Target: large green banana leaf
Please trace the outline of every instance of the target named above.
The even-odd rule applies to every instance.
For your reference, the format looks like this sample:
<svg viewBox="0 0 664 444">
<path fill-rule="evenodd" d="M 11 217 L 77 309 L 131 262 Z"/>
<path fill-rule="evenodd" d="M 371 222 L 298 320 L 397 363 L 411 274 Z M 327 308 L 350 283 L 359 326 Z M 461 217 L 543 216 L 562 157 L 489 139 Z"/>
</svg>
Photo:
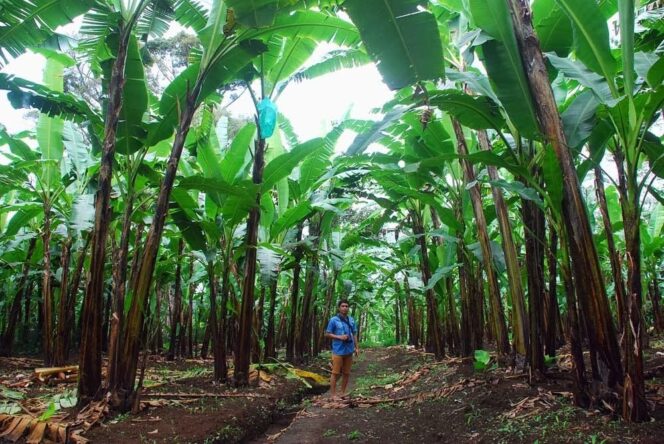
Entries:
<svg viewBox="0 0 664 444">
<path fill-rule="evenodd" d="M 393 90 L 402 88 L 420 81 L 440 78 L 444 76 L 443 54 L 442 45 L 435 17 L 425 9 L 428 2 L 424 0 L 348 0 L 343 4 L 350 16 L 359 29 L 364 43 L 369 53 L 378 64 L 378 68 L 388 86 Z"/>
<path fill-rule="evenodd" d="M 574 51 L 577 58 L 593 71 L 603 76 L 608 81 L 610 88 L 614 89 L 614 78 L 616 70 L 616 62 L 611 53 L 609 40 L 607 19 L 603 15 L 595 0 L 555 0 L 561 8 L 567 14 L 573 26 L 574 44 Z"/>
<path fill-rule="evenodd" d="M 96 0 L 13 0 L 2 2 L 0 9 L 0 47 L 13 57 L 20 55 L 29 47 L 38 45 L 53 33 L 57 27 L 68 24 L 76 17 L 86 12 L 95 4 Z M 0 67 L 3 61 L 7 62 L 5 55 L 0 50 Z"/>
<path fill-rule="evenodd" d="M 533 20 L 533 24 L 540 42 L 540 46 L 543 52 L 554 52 L 561 57 L 567 56 L 571 49 L 573 42 L 573 33 L 571 23 L 567 16 L 556 3 L 555 0 L 535 0 L 532 5 Z"/>
<path fill-rule="evenodd" d="M 116 151 L 121 154 L 129 155 L 134 153 L 144 146 L 146 134 L 143 118 L 148 106 L 148 92 L 143 65 L 137 40 L 135 36 L 131 36 L 129 42 L 125 68 L 125 84 L 123 90 L 123 99 L 117 128 Z M 107 75 L 110 79 L 110 70 Z"/>
<path fill-rule="evenodd" d="M 504 0 L 469 0 L 470 10 L 476 25 L 494 39 L 483 43 L 481 47 L 481 54 L 491 82 L 497 95 L 514 125 L 525 137 L 534 138 L 538 133 L 538 126 L 535 108 L 516 39 L 507 4 Z"/>
</svg>

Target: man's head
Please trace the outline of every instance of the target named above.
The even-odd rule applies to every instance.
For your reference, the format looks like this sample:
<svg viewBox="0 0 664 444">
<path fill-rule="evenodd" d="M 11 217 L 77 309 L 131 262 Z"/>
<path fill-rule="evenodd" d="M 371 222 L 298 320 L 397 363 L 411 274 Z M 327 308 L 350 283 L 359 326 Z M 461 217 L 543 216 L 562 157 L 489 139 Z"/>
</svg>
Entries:
<svg viewBox="0 0 664 444">
<path fill-rule="evenodd" d="M 349 310 L 349 303 L 347 299 L 341 299 L 338 303 L 338 312 L 345 316 L 348 314 Z"/>
</svg>

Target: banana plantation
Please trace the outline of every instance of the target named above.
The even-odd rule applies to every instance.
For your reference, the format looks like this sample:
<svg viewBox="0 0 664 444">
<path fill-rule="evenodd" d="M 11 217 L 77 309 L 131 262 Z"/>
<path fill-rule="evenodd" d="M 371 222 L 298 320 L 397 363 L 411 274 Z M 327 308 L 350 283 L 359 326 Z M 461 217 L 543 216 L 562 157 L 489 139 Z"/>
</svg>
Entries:
<svg viewBox="0 0 664 444">
<path fill-rule="evenodd" d="M 605 435 L 608 425 L 597 426 L 597 442 L 656 442 L 664 411 L 664 4 L 647 0 L 0 0 L 0 85 L 2 114 L 21 109 L 30 129 L 16 132 L 0 125 L 0 441 L 134 442 L 91 426 L 103 422 L 147 427 L 136 442 L 173 442 L 178 432 L 148 423 L 157 415 L 229 415 L 239 401 L 279 404 L 291 389 L 329 378 L 326 328 L 341 299 L 348 299 L 362 352 L 351 372 L 352 394 L 331 407 L 323 396 L 315 409 L 361 406 L 369 424 L 381 415 L 422 413 L 409 421 L 434 424 L 429 435 L 405 435 L 401 442 L 595 442 L 590 435 L 533 434 L 523 418 L 548 418 L 553 404 L 573 412 L 579 427 L 596 417 L 625 434 Z M 306 141 L 280 108 L 281 95 L 308 82 L 367 65 L 374 65 L 393 96 L 365 120 L 348 116 Z M 266 441 L 250 441 L 268 428 L 242 435 L 234 422 L 216 422 L 218 428 L 180 439 L 184 442 L 378 442 L 398 439 L 363 426 L 343 431 L 304 420 Z M 488 435 L 487 393 L 522 393 L 500 407 L 503 436 Z M 27 80 L 9 70 L 28 54 L 39 56 L 42 81 Z M 233 114 L 233 104 L 243 96 L 253 104 L 252 118 Z M 305 101 L 300 113 L 326 108 L 326 103 Z M 439 403 L 459 395 L 462 409 Z M 452 428 L 436 405 L 465 430 Z M 349 85 L 330 82 L 327 87 L 339 92 Z M 193 385 L 180 388 L 176 374 Z"/>
</svg>

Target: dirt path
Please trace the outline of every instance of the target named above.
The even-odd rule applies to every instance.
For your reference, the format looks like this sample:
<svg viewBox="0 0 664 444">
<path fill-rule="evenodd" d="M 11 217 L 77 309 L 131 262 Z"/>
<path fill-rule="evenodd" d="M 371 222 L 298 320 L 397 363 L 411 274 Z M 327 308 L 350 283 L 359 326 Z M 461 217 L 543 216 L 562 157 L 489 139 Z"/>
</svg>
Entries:
<svg viewBox="0 0 664 444">
<path fill-rule="evenodd" d="M 345 422 L 352 413 L 349 409 L 332 409 L 320 407 L 317 402 L 329 399 L 329 392 L 305 403 L 305 408 L 297 413 L 289 427 L 274 440 L 275 435 L 280 433 L 281 429 L 272 427 L 260 438 L 250 442 L 254 444 L 266 444 L 270 443 L 287 444 L 297 444 L 327 442 L 333 442 L 335 437 L 338 443 L 339 437 L 333 431 Z M 367 370 L 370 364 L 385 354 L 385 349 L 371 349 L 364 352 L 356 359 L 352 369 L 351 379 L 347 390 L 352 394 L 356 388 L 358 379 L 367 377 Z M 337 387 L 340 388 L 340 381 Z"/>
<path fill-rule="evenodd" d="M 655 422 L 628 426 L 605 413 L 578 409 L 572 405 L 569 381 L 563 378 L 552 379 L 540 384 L 529 384 L 526 376 L 495 367 L 482 371 L 474 371 L 472 361 L 453 357 L 436 363 L 430 355 L 401 347 L 366 350 L 354 365 L 350 387 L 350 402 L 336 403 L 323 395 L 306 400 L 299 410 L 281 423 L 275 424 L 261 437 L 250 442 L 254 444 L 359 443 L 474 443 L 571 442 L 576 443 L 615 442 L 656 443 L 664 417 L 664 408 L 655 408 Z M 661 387 L 661 379 L 653 381 L 655 392 Z"/>
</svg>

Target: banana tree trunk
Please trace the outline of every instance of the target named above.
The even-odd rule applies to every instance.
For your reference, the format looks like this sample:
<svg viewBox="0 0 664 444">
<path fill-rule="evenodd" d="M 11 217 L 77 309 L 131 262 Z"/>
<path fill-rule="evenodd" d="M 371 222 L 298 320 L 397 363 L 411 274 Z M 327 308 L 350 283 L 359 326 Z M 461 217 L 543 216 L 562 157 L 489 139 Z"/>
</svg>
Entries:
<svg viewBox="0 0 664 444">
<path fill-rule="evenodd" d="M 483 210 L 482 200 L 479 187 L 476 183 L 469 190 L 474 211 L 475 221 L 477 224 L 478 236 L 482 252 L 485 273 L 488 281 L 489 299 L 492 313 L 494 318 L 493 328 L 499 354 L 506 355 L 510 353 L 510 347 L 504 313 L 500 297 L 500 291 L 496 274 L 493 264 L 491 246 L 485 216 Z M 462 128 L 457 119 L 452 121 L 457 141 L 457 148 L 460 155 L 464 157 L 468 155 L 468 151 L 465 140 Z M 464 177 L 467 184 L 470 184 L 476 181 L 475 173 L 471 164 L 466 159 L 462 159 L 461 162 L 464 173 Z"/>
<path fill-rule="evenodd" d="M 419 334 L 416 309 L 412 295 L 410 291 L 410 286 L 408 281 L 408 277 L 404 272 L 404 288 L 406 299 L 406 303 L 408 311 L 408 330 L 409 334 L 408 337 L 409 345 L 413 346 L 416 348 L 418 348 L 420 344 L 419 338 Z"/>
<path fill-rule="evenodd" d="M 194 258 L 192 257 L 190 262 L 189 273 L 190 284 L 189 287 L 189 294 L 187 324 L 188 335 L 187 348 L 187 357 L 191 359 L 194 354 L 195 338 L 195 334 L 193 324 L 194 313 L 193 310 L 193 297 L 195 292 L 196 284 L 193 279 L 194 271 Z"/>
<path fill-rule="evenodd" d="M 581 298 L 581 305 L 591 325 L 590 334 L 591 346 L 597 351 L 606 370 L 602 377 L 611 388 L 623 379 L 620 352 L 612 320 L 600 265 L 578 179 L 549 80 L 547 70 L 531 20 L 532 15 L 528 0 L 506 0 L 510 8 L 515 33 L 523 60 L 540 125 L 559 162 L 563 177 L 563 217 L 570 244 L 570 253 L 575 281 L 579 287 Z"/>
<path fill-rule="evenodd" d="M 178 255 L 176 263 L 174 296 L 173 301 L 173 309 L 171 315 L 171 326 L 169 346 L 169 350 L 167 356 L 167 360 L 173 361 L 177 352 L 177 345 L 178 332 L 182 327 L 181 323 L 182 307 L 182 259 L 184 247 L 184 239 L 181 238 L 178 245 Z"/>
<path fill-rule="evenodd" d="M 501 188 L 492 185 L 492 193 L 501 235 L 512 305 L 512 319 L 514 347 L 515 352 L 523 356 L 527 354 L 529 329 L 526 319 L 525 299 L 521 276 L 521 272 L 512 232 L 512 228 L 507 207 Z M 486 132 L 482 130 L 477 132 L 480 148 L 485 151 L 493 151 Z M 487 171 L 492 182 L 500 179 L 497 168 L 491 165 L 487 165 Z"/>
<path fill-rule="evenodd" d="M 625 299 L 626 301 L 625 290 L 625 286 L 620 263 L 620 254 L 616 248 L 613 233 L 612 223 L 609 216 L 608 206 L 603 181 L 603 174 L 600 167 L 594 167 L 595 177 L 596 194 L 598 202 L 607 241 L 607 245 L 612 273 L 614 281 L 618 323 L 618 331 L 624 331 Z"/>
<path fill-rule="evenodd" d="M 576 294 L 577 290 L 573 280 L 570 264 L 570 260 L 568 242 L 564 233 L 560 238 L 561 254 L 562 258 L 561 265 L 561 275 L 565 289 L 569 330 L 569 336 L 571 351 L 573 362 L 573 378 L 575 383 L 573 387 L 573 393 L 575 404 L 581 407 L 588 407 L 590 399 L 589 400 L 587 384 L 585 377 L 585 366 L 583 352 L 581 342 L 581 331 L 579 317 L 578 315 L 579 311 Z"/>
<path fill-rule="evenodd" d="M 84 246 L 79 254 L 75 270 L 69 286 L 69 293 L 67 297 L 67 302 L 66 315 L 64 324 L 70 327 L 65 329 L 64 344 L 65 360 L 69 359 L 69 355 L 72 333 L 74 333 L 75 329 L 71 328 L 75 320 L 75 309 L 77 296 L 81 285 L 85 262 L 88 250 L 91 244 L 92 234 L 88 235 Z"/>
<path fill-rule="evenodd" d="M 664 330 L 664 316 L 661 309 L 660 305 L 661 297 L 658 282 L 657 276 L 656 272 L 653 272 L 652 280 L 649 286 L 649 294 L 652 304 L 655 332 L 659 334 Z"/>
<path fill-rule="evenodd" d="M 43 243 L 43 269 L 42 292 L 42 345 L 44 357 L 44 362 L 46 366 L 51 366 L 53 362 L 53 343 L 52 338 L 54 318 L 53 320 L 53 302 L 50 246 L 51 232 L 51 210 L 50 205 L 44 203 L 44 222 L 42 239 Z"/>
<path fill-rule="evenodd" d="M 545 332 L 543 327 L 545 294 L 544 267 L 544 251 L 542 242 L 545 237 L 544 212 L 533 202 L 522 198 L 522 217 L 524 225 L 525 235 L 526 265 L 528 289 L 530 334 L 528 358 L 531 370 L 543 374 L 546 370 L 544 359 L 543 341 Z"/>
<path fill-rule="evenodd" d="M 429 288 L 425 292 L 427 307 L 427 337 L 426 344 L 428 351 L 433 353 L 438 358 L 444 357 L 444 339 L 442 336 L 441 327 L 439 319 L 438 305 L 433 288 Z M 422 215 L 416 210 L 411 210 L 410 214 L 413 227 L 413 232 L 420 247 L 420 265 L 422 276 L 422 280 L 426 288 L 431 278 L 431 273 L 428 255 L 428 249 L 425 236 Z"/>
<path fill-rule="evenodd" d="M 290 311 L 290 320 L 287 339 L 286 358 L 291 363 L 295 362 L 295 348 L 297 328 L 298 297 L 300 280 L 301 266 L 301 262 L 303 254 L 301 247 L 297 246 L 294 255 L 294 262 L 292 286 L 291 290 Z M 297 243 L 301 242 L 302 238 L 303 225 L 302 223 L 298 225 L 298 230 L 296 240 Z"/>
<path fill-rule="evenodd" d="M 327 326 L 327 322 L 329 321 L 334 303 L 334 296 L 337 279 L 338 279 L 339 271 L 333 269 L 332 274 L 326 290 L 326 297 L 324 309 L 323 313 L 321 317 L 321 325 L 320 325 L 318 341 L 319 345 L 319 349 L 322 349 L 325 339 L 325 330 Z"/>
<path fill-rule="evenodd" d="M 116 133 L 122 106 L 122 98 L 125 81 L 125 68 L 130 34 L 129 30 L 123 29 L 119 41 L 117 55 L 112 68 L 108 91 L 108 104 L 98 182 L 98 189 L 95 200 L 95 221 L 93 235 L 89 277 L 84 303 L 79 365 L 78 402 L 80 406 L 100 395 L 102 362 L 101 361 L 102 337 L 102 322 L 101 318 L 103 302 L 105 251 L 110 215 L 110 197 L 112 189 L 112 172 L 116 142 Z"/>
<path fill-rule="evenodd" d="M 69 329 L 69 325 L 65 323 L 67 317 L 69 273 L 71 254 L 72 238 L 68 237 L 64 242 L 61 254 L 61 266 L 62 272 L 61 276 L 60 295 L 58 321 L 56 331 L 56 337 L 53 364 L 55 366 L 61 366 L 65 364 L 67 357 L 65 340 L 66 330 Z"/>
<path fill-rule="evenodd" d="M 30 268 L 30 262 L 35 249 L 37 238 L 32 238 L 29 243 L 28 248 L 22 270 L 21 278 L 18 284 L 16 294 L 12 303 L 7 324 L 3 335 L 0 342 L 0 356 L 4 357 L 11 356 L 15 334 L 16 327 L 21 309 L 21 303 L 27 292 L 27 285 Z M 26 310 L 24 318 L 25 325 L 29 320 L 29 311 Z M 28 306 L 29 298 L 26 298 L 26 307 L 30 307 Z"/>
<path fill-rule="evenodd" d="M 401 324 L 400 295 L 401 290 L 398 281 L 395 281 L 395 302 L 394 306 L 395 318 L 395 341 L 397 345 L 401 343 Z"/>
<path fill-rule="evenodd" d="M 122 334 L 121 341 L 121 353 L 118 360 L 118 394 L 123 401 L 120 409 L 130 409 L 135 395 L 134 385 L 137 369 L 140 346 L 140 338 L 144 322 L 144 308 L 147 304 L 157 256 L 167 214 L 171 191 L 174 183 L 180 158 L 196 107 L 196 102 L 200 92 L 201 85 L 199 81 L 186 96 L 186 101 L 183 105 L 176 134 L 164 177 L 157 200 L 153 221 L 147 236 L 135 283 L 132 289 L 132 302 Z"/>
<path fill-rule="evenodd" d="M 314 302 L 314 288 L 316 284 L 318 273 L 318 266 L 319 260 L 317 251 L 320 243 L 320 232 L 322 220 L 320 216 L 313 216 L 309 227 L 310 231 L 309 235 L 313 238 L 311 256 L 305 277 L 305 282 L 302 305 L 302 325 L 300 334 L 296 346 L 296 357 L 300 362 L 304 362 L 305 353 L 308 350 L 311 336 L 311 319 L 312 309 Z"/>
<path fill-rule="evenodd" d="M 276 358 L 275 333 L 275 317 L 277 294 L 277 286 L 280 272 L 280 268 L 277 268 L 276 275 L 270 284 L 270 304 L 268 316 L 268 322 L 265 343 L 265 358 Z"/>
<path fill-rule="evenodd" d="M 555 228 L 551 226 L 550 229 L 549 248 L 547 252 L 548 275 L 549 279 L 548 286 L 548 294 L 546 294 L 545 307 L 545 351 L 547 355 L 555 357 L 558 340 L 560 324 L 560 316 L 557 298 L 557 254 L 558 236 Z"/>
<path fill-rule="evenodd" d="M 621 161 L 617 161 L 618 179 L 625 238 L 627 262 L 627 291 L 624 318 L 624 369 L 625 373 L 623 399 L 623 420 L 630 422 L 640 422 L 648 420 L 649 416 L 645 393 L 645 385 L 643 355 L 643 343 L 642 339 L 645 334 L 642 316 L 641 248 L 640 233 L 641 224 L 640 209 L 640 194 L 637 182 L 637 175 L 635 171 L 630 171 L 627 175 Z"/>
<path fill-rule="evenodd" d="M 258 230 L 260 218 L 260 194 L 257 193 L 254 207 L 250 210 L 246 230 L 246 248 L 245 265 L 242 290 L 242 301 L 239 316 L 239 327 L 234 364 L 234 374 L 235 384 L 239 386 L 249 385 L 249 370 L 251 354 L 251 336 L 254 300 Z M 252 179 L 254 184 L 258 185 L 262 183 L 265 160 L 264 158 L 266 143 L 265 139 L 259 138 L 255 144 L 254 161 Z"/>
<path fill-rule="evenodd" d="M 221 382 L 225 382 L 227 378 L 226 358 L 225 347 L 225 339 L 220 333 L 219 328 L 219 324 L 217 316 L 217 283 L 214 272 L 214 263 L 211 261 L 207 264 L 210 305 L 209 327 L 209 335 L 212 341 L 214 356 L 214 380 Z"/>
</svg>

